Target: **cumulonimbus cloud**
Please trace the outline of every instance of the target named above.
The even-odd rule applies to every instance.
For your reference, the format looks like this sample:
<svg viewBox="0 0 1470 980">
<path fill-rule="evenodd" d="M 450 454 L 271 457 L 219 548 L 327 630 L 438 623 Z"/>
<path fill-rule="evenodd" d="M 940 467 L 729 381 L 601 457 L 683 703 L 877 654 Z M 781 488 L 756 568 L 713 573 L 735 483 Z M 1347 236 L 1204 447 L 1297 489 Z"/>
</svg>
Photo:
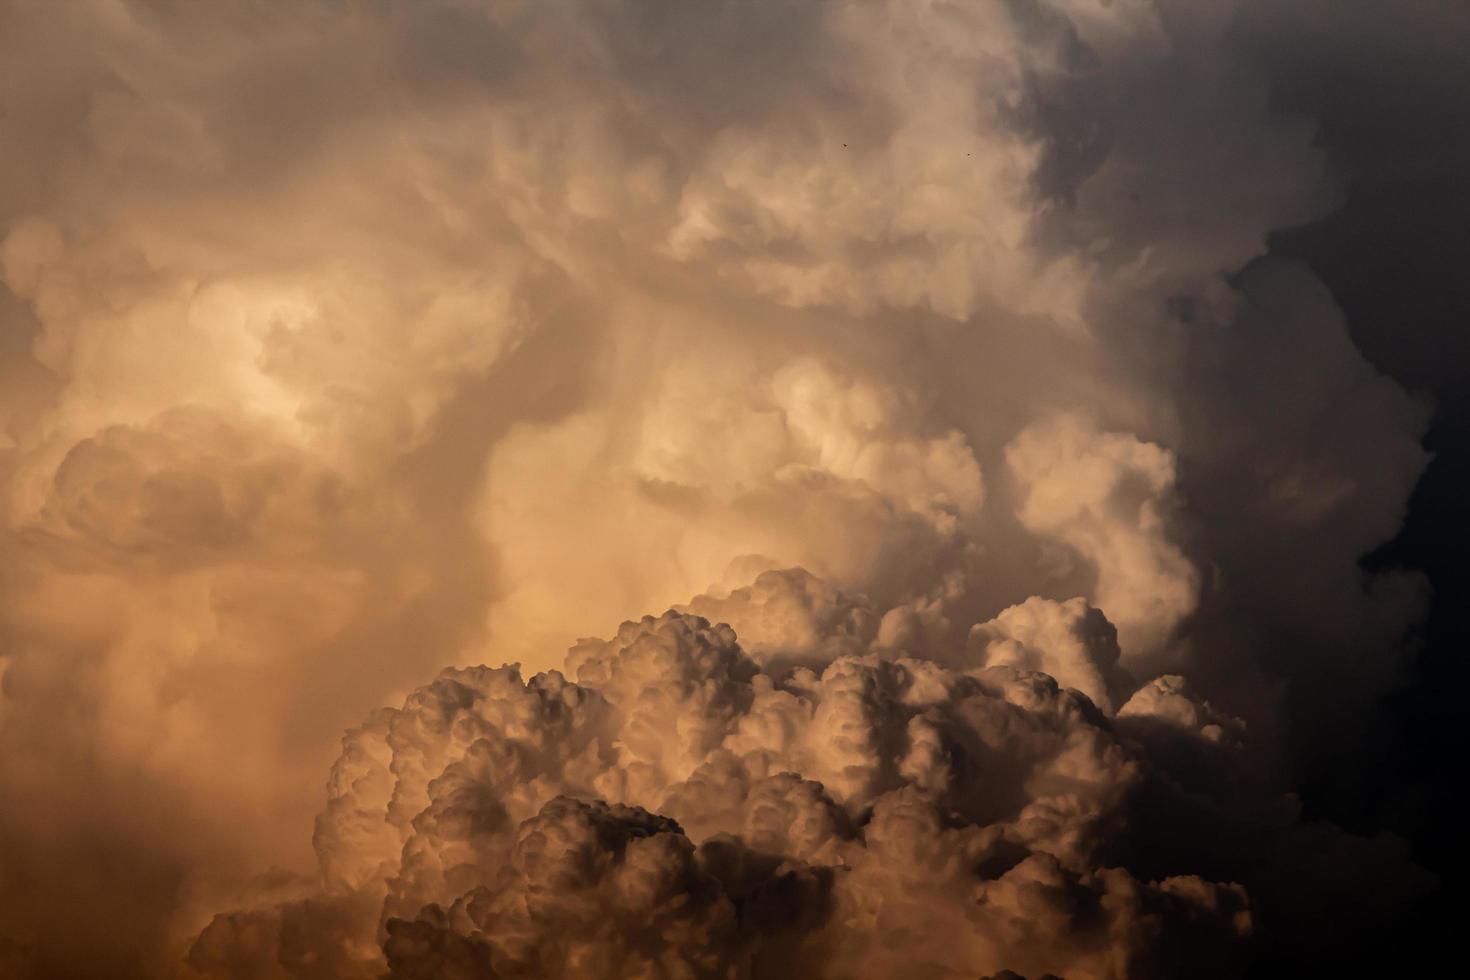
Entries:
<svg viewBox="0 0 1470 980">
<path fill-rule="evenodd" d="M 1327 292 L 1304 270 L 1260 256 L 1269 230 L 1324 214 L 1335 196 L 1309 121 L 1275 112 L 1261 71 L 1233 33 L 1261 5 L 1177 0 L 773 3 L 277 2 L 237 6 L 148 0 L 8 1 L 0 9 L 0 182 L 0 795 L 23 802 L 0 815 L 1 894 L 1 965 L 22 976 L 161 976 L 181 963 L 233 976 L 640 974 L 637 970 L 893 972 L 904 955 L 945 971 L 1114 976 L 1226 965 L 1299 896 L 1263 863 L 1332 890 L 1331 856 L 1372 851 L 1385 897 L 1416 887 L 1396 852 L 1300 822 L 1286 799 L 1293 731 L 1322 732 L 1384 689 L 1423 592 L 1413 575 L 1363 573 L 1357 558 L 1393 534 L 1420 469 L 1425 408 L 1362 360 Z M 616 639 L 567 647 L 629 619 Z"/>
<path fill-rule="evenodd" d="M 610 641 L 587 640 L 572 649 L 562 671 L 523 679 L 517 667 L 453 669 L 347 735 L 317 827 L 321 891 L 308 899 L 215 918 L 191 948 L 190 963 L 205 976 L 314 975 L 311 963 L 332 964 L 327 973 L 416 977 L 973 976 L 1014 966 L 1075 976 L 1232 975 L 1253 927 L 1243 886 L 1183 873 L 1148 881 L 1097 857 L 1129 820 L 1142 783 L 1165 778 L 1146 748 L 1154 725 L 1206 755 L 1235 753 L 1239 722 L 1218 716 L 1173 676 L 1144 686 L 1113 717 L 1041 672 L 958 657 L 954 665 L 854 648 L 829 660 L 771 674 L 741 648 L 734 630 L 691 614 L 671 612 L 624 624 Z M 765 624 L 767 657 L 783 660 L 782 631 L 800 650 L 853 639 L 819 609 Z M 1090 659 L 1066 626 L 1088 617 L 1062 604 L 1056 652 L 1097 673 L 1110 667 L 1107 643 Z M 758 585 L 795 601 L 814 590 L 805 573 L 768 573 Z M 312 950 L 282 957 L 306 933 Z M 350 925 L 317 929 L 316 918 Z"/>
</svg>

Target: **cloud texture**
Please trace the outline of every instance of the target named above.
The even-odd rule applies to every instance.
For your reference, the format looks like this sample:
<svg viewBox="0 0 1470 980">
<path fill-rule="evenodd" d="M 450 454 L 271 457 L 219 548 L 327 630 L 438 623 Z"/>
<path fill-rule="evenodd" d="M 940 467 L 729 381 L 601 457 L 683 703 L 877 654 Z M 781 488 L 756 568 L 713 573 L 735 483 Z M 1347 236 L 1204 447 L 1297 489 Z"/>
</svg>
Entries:
<svg viewBox="0 0 1470 980">
<path fill-rule="evenodd" d="M 1390 841 L 1362 841 L 1301 817 L 1288 794 L 1303 739 L 1330 739 L 1393 680 L 1424 586 L 1410 574 L 1363 572 L 1357 559 L 1394 534 L 1420 469 L 1427 409 L 1362 359 L 1327 291 L 1300 267 L 1260 256 L 1269 230 L 1326 214 L 1337 197 L 1308 120 L 1279 112 L 1240 28 L 1270 21 L 1274 4 L 1169 0 L 866 0 L 741 3 L 292 0 L 210 5 L 158 0 L 3 0 L 0 35 L 0 729 L 0 971 L 24 977 L 631 977 L 1235 975 L 1263 936 L 1308 948 L 1342 919 L 1303 914 L 1341 905 L 1375 916 L 1424 884 Z M 1374 868 L 1373 895 L 1360 895 L 1333 867 Z"/>
<path fill-rule="evenodd" d="M 373 919 L 362 922 L 356 943 L 292 961 L 277 954 L 294 931 L 330 948 L 333 937 L 312 922 L 382 907 L 383 953 L 394 977 L 961 976 L 1012 966 L 1078 976 L 1229 975 L 1253 920 L 1243 887 L 1182 874 L 1147 882 L 1096 860 L 1120 811 L 1151 775 L 1131 726 L 1160 725 L 1205 753 L 1230 752 L 1226 720 L 1189 695 L 1179 678 L 1165 678 L 1132 697 L 1113 723 L 1088 700 L 1042 674 L 1003 666 L 952 671 L 929 660 L 854 653 L 777 678 L 742 651 L 730 627 L 672 612 L 625 624 L 611 641 L 585 641 L 569 653 L 566 670 L 523 680 L 516 667 L 453 669 L 346 737 L 316 836 L 324 894 L 303 902 L 215 918 L 194 945 L 189 962 L 209 976 L 374 974 Z"/>
</svg>

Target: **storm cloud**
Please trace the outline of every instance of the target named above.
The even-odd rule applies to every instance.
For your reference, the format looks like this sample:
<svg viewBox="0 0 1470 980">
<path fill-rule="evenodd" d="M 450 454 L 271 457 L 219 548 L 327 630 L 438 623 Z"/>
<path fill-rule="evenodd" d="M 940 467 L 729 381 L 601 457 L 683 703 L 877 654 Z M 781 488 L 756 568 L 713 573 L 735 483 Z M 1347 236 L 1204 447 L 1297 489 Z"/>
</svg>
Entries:
<svg viewBox="0 0 1470 980">
<path fill-rule="evenodd" d="M 1397 535 L 1422 469 L 1431 407 L 1363 357 L 1332 294 L 1309 268 L 1267 248 L 1272 231 L 1326 218 L 1346 193 L 1308 111 L 1278 97 L 1276 36 L 1342 53 L 1363 25 L 1312 3 L 1059 0 L 779 2 L 184 2 L 7 0 L 0 16 L 0 834 L 0 967 L 20 977 L 464 977 L 1241 976 L 1266 950 L 1352 961 L 1349 923 L 1394 923 L 1433 883 L 1394 837 L 1347 834 L 1296 802 L 1305 761 L 1376 735 L 1354 719 L 1404 678 L 1407 645 L 1431 595 L 1421 574 L 1360 559 Z M 1379 39 L 1365 70 L 1388 73 L 1419 35 L 1406 26 Z"/>
</svg>

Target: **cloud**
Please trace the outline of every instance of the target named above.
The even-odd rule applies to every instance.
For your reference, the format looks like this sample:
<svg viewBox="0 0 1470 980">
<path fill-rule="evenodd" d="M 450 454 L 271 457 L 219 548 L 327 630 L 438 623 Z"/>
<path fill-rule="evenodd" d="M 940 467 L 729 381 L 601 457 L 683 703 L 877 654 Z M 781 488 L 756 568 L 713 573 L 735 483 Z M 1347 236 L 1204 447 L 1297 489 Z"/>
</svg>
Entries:
<svg viewBox="0 0 1470 980">
<path fill-rule="evenodd" d="M 393 975 L 535 976 L 788 975 L 947 976 L 1021 966 L 1079 976 L 1163 975 L 1179 968 L 1227 976 L 1253 930 L 1250 903 L 1243 886 L 1182 873 L 1149 881 L 1095 860 L 1118 832 L 1153 760 L 1083 697 L 1044 674 L 972 659 L 968 666 L 846 652 L 818 666 L 768 673 L 745 655 L 733 630 L 688 613 L 625 622 L 612 640 L 586 640 L 569 651 L 565 670 L 523 679 L 515 667 L 452 669 L 347 736 L 316 838 L 324 889 L 318 897 L 265 910 L 218 916 L 202 933 L 189 959 L 205 976 L 247 976 L 263 949 L 282 948 L 293 920 L 321 906 L 348 923 L 327 960 L 362 974 L 384 961 Z M 1221 724 L 1172 677 L 1134 694 L 1118 718 L 1157 718 L 1214 752 Z M 376 923 L 382 953 L 361 945 Z M 931 938 L 941 923 L 952 942 L 936 947 Z"/>
<path fill-rule="evenodd" d="M 8 1 L 0 9 L 0 677 L 0 795 L 24 802 L 0 819 L 0 850 L 28 857 L 0 871 L 0 911 L 0 960 L 22 976 L 160 976 L 179 966 L 231 976 L 344 976 L 655 970 L 661 956 L 709 971 L 894 973 L 908 954 L 933 974 L 1168 975 L 1183 960 L 1229 974 L 1243 934 L 1296 895 L 1260 868 L 1300 822 L 1276 810 L 1308 732 L 1327 744 L 1392 682 L 1423 591 L 1411 575 L 1363 572 L 1358 558 L 1394 534 L 1423 463 L 1424 408 L 1360 357 L 1325 289 L 1302 269 L 1258 258 L 1270 230 L 1325 214 L 1337 197 L 1311 122 L 1276 105 L 1247 29 L 1273 23 L 1256 4 L 1067 0 L 730 4 L 266 1 L 245 9 L 157 0 Z M 1271 843 L 1211 864 L 1192 831 L 1151 858 L 1135 838 L 1142 793 L 1185 827 L 1261 827 Z M 555 838 L 591 861 L 556 926 L 534 909 L 562 872 L 534 857 Z M 1225 792 L 1251 766 L 1265 773 L 1243 817 Z M 605 928 L 663 908 L 646 933 Z M 1397 882 L 1403 861 L 1385 844 L 1381 877 Z"/>
<path fill-rule="evenodd" d="M 1007 464 L 1023 495 L 1018 520 L 1032 532 L 1056 540 L 1081 554 L 1096 572 L 1096 600 L 1114 616 L 1130 653 L 1147 655 L 1167 641 L 1174 628 L 1193 608 L 1198 587 L 1197 573 L 1179 548 L 1169 540 L 1165 508 L 1175 481 L 1175 462 L 1166 450 L 1127 435 L 1097 433 L 1074 418 L 1024 429 L 1006 449 Z"/>
<path fill-rule="evenodd" d="M 1059 603 L 1035 597 L 1007 609 L 990 622 L 974 625 L 969 634 L 970 647 L 980 651 L 979 662 L 989 666 L 1010 666 L 1049 674 L 1063 686 L 1080 691 L 1102 710 L 1111 714 L 1115 701 L 1132 687 L 1131 679 L 1119 666 L 1118 631 L 1099 610 L 1076 598 Z"/>
</svg>

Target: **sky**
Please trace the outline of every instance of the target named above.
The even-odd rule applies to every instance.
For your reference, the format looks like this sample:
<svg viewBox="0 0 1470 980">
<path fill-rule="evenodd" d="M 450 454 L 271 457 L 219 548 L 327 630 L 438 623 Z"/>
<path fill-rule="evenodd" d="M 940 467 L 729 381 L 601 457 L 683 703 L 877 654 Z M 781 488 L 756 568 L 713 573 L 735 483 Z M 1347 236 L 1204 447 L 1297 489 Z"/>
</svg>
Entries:
<svg viewBox="0 0 1470 980">
<path fill-rule="evenodd" d="M 69 0 L 0 0 L 0 976 L 170 980 L 392 978 L 1129 978 L 1395 975 L 1454 949 L 1463 900 L 1464 495 L 1470 488 L 1466 259 L 1470 195 L 1470 8 L 1447 0 L 698 0 Z"/>
</svg>

